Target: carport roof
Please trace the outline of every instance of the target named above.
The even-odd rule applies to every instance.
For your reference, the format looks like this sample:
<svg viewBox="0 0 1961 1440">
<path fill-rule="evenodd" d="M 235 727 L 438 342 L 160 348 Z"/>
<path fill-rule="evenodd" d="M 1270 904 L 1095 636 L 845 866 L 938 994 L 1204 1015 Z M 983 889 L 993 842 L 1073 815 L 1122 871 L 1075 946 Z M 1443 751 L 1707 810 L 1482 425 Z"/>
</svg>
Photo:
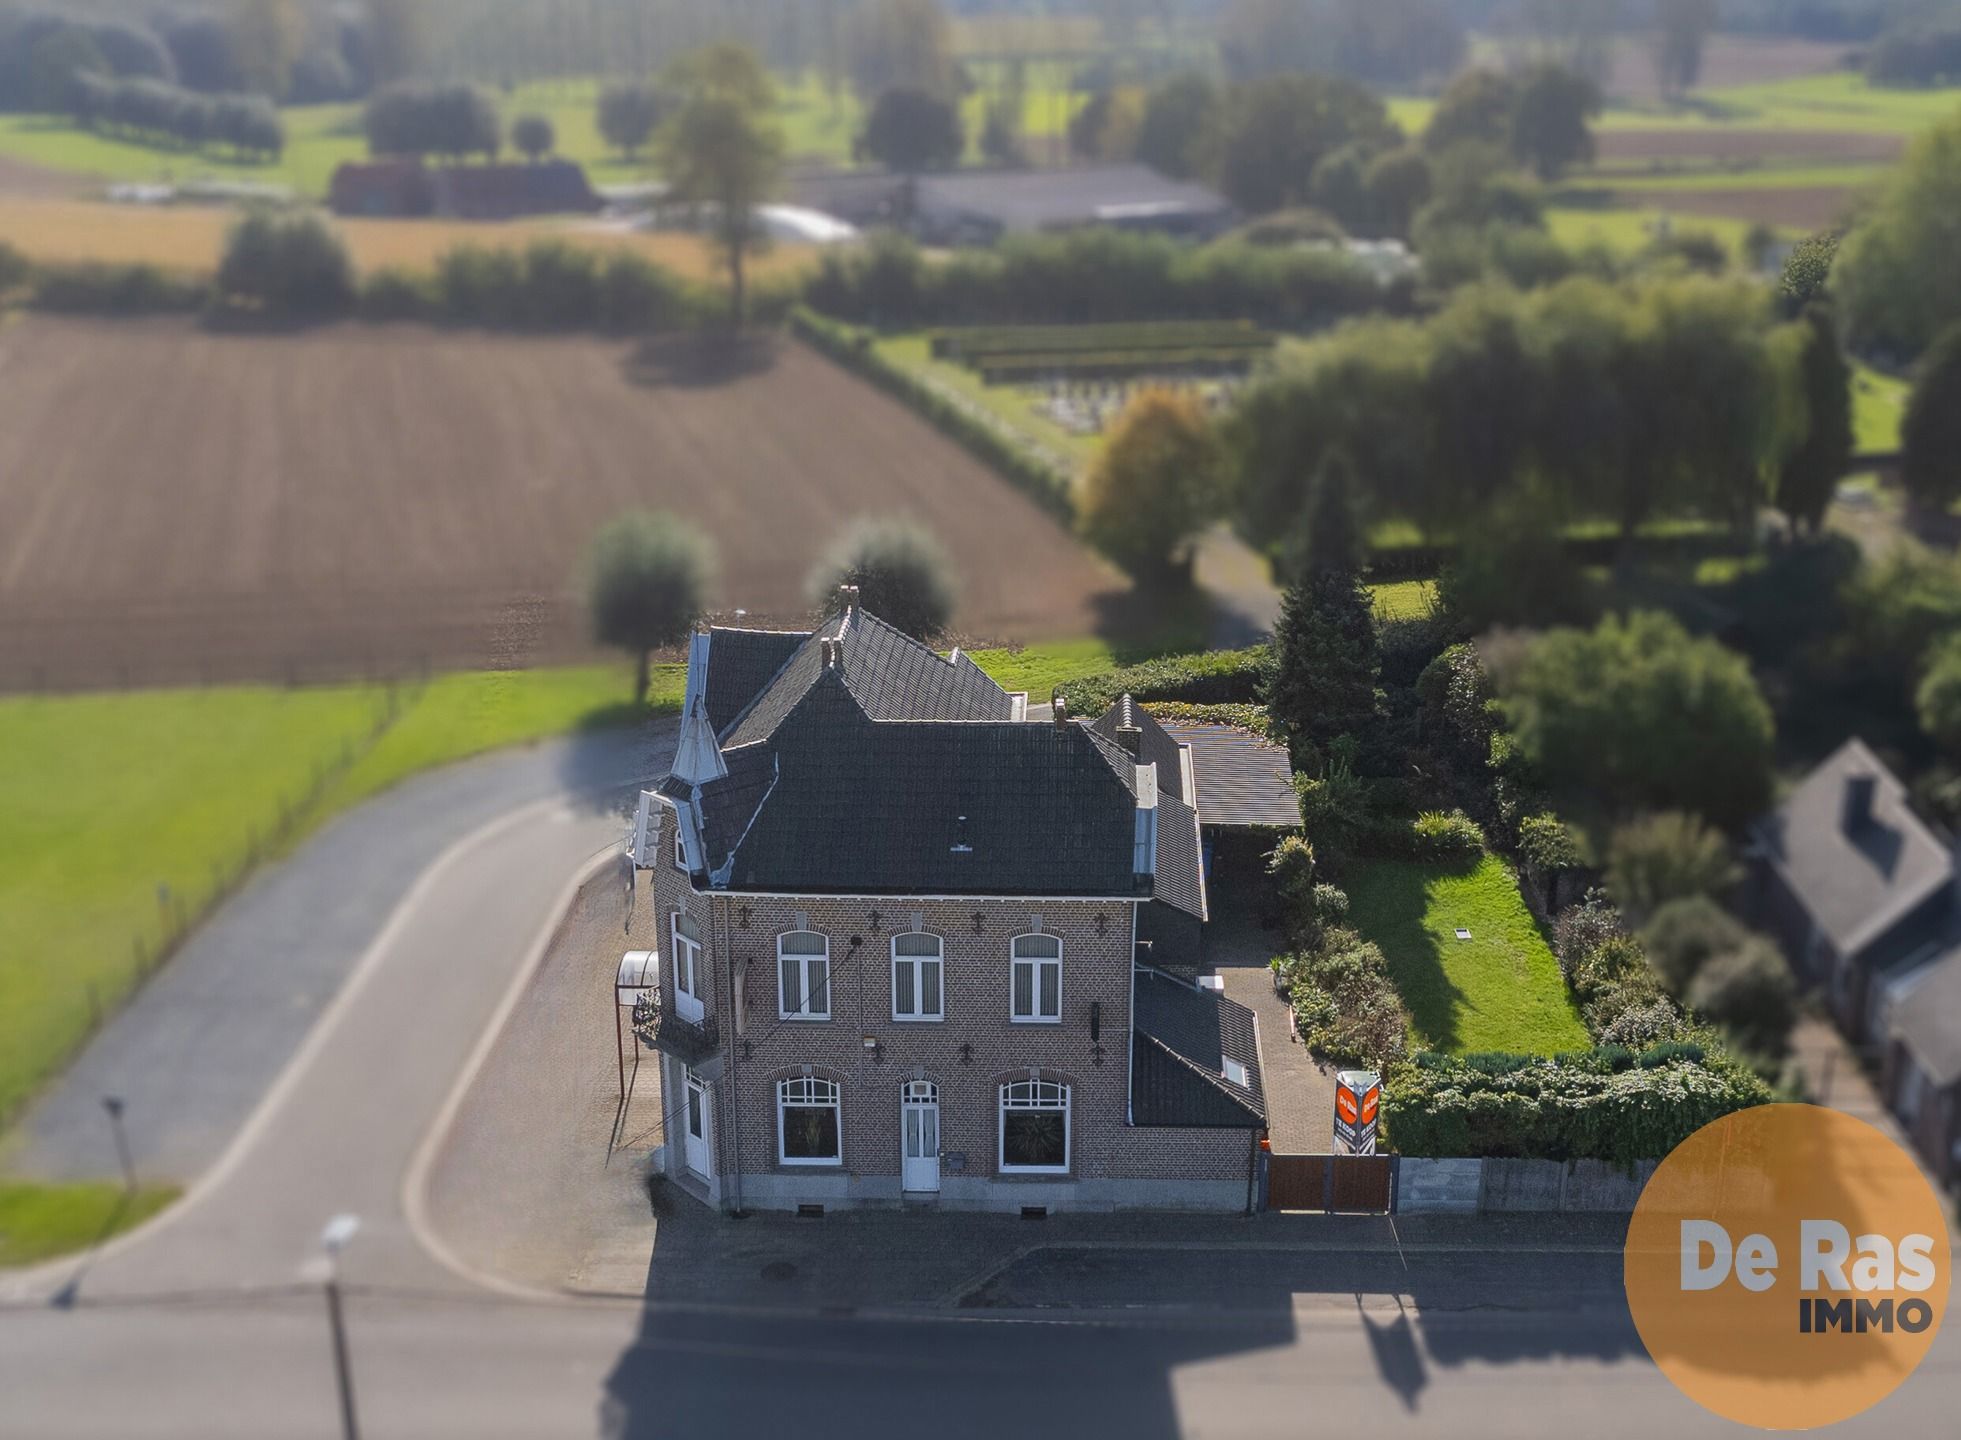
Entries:
<svg viewBox="0 0 1961 1440">
<path fill-rule="evenodd" d="M 1287 751 L 1246 731 L 1225 724 L 1164 721 L 1163 729 L 1174 741 L 1190 747 L 1195 780 L 1196 808 L 1201 826 L 1235 828 L 1270 827 L 1297 828 L 1302 822 Z"/>
</svg>

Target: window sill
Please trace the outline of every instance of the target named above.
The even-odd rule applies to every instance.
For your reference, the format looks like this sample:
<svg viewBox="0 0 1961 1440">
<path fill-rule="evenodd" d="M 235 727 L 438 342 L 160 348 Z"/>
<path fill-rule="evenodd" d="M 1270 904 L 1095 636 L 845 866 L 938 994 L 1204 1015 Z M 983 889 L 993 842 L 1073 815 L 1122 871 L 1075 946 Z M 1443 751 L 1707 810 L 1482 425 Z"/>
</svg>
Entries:
<svg viewBox="0 0 1961 1440">
<path fill-rule="evenodd" d="M 787 1022 L 828 1022 L 833 1017 L 827 1012 L 822 1014 L 786 1013 L 779 1012 L 779 1020 Z"/>
<path fill-rule="evenodd" d="M 940 1024 L 945 1022 L 945 1015 L 900 1015 L 894 1014 L 891 1018 L 893 1023 L 902 1024 Z"/>
<path fill-rule="evenodd" d="M 1062 1023 L 1060 1017 L 1030 1017 L 1010 1016 L 1010 1023 L 1018 1025 L 1058 1025 Z"/>
<path fill-rule="evenodd" d="M 842 1168 L 842 1157 L 830 1159 L 807 1159 L 787 1158 L 779 1156 L 778 1164 L 783 1167 L 802 1168 Z"/>
<path fill-rule="evenodd" d="M 1070 1167 L 1025 1167 L 1002 1165 L 997 1167 L 997 1178 L 1012 1179 L 1026 1177 L 1068 1177 L 1071 1173 Z"/>
</svg>

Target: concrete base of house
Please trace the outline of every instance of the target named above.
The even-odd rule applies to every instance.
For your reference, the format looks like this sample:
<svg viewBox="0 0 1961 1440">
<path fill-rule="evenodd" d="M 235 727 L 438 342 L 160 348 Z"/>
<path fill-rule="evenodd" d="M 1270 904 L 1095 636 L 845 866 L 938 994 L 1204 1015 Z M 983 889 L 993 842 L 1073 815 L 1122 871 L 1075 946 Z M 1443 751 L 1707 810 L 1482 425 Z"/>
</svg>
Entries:
<svg viewBox="0 0 1961 1440">
<path fill-rule="evenodd" d="M 803 1205 L 820 1205 L 829 1210 L 934 1208 L 943 1211 L 1017 1213 L 1028 1207 L 1041 1207 L 1051 1212 L 1105 1213 L 1138 1209 L 1236 1214 L 1246 1206 L 1245 1181 L 1112 1179 L 1044 1182 L 944 1175 L 938 1193 L 903 1191 L 897 1176 L 813 1175 L 809 1176 L 762 1173 L 741 1176 L 740 1195 L 743 1208 L 770 1211 L 792 1211 Z M 719 1199 L 725 1208 L 734 1204 L 735 1187 L 732 1182 L 719 1186 Z"/>
</svg>

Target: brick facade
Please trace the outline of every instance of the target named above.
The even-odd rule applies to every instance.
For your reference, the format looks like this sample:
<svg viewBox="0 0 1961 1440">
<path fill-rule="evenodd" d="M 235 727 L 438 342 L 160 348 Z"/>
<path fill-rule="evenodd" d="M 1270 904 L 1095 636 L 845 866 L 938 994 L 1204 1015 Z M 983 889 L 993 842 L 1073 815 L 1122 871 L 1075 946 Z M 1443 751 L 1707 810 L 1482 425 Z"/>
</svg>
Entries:
<svg viewBox="0 0 1961 1440">
<path fill-rule="evenodd" d="M 1253 1136 L 1246 1129 L 1142 1129 L 1128 1124 L 1130 1007 L 1135 900 L 776 897 L 698 892 L 665 856 L 641 881 L 658 923 L 664 1005 L 675 1003 L 669 924 L 677 910 L 691 916 L 704 941 L 700 995 L 721 1036 L 719 1060 L 697 1067 L 712 1076 L 715 1176 L 706 1193 L 721 1204 L 767 1208 L 806 1204 L 897 1203 L 901 1197 L 901 1090 L 910 1080 L 929 1080 L 938 1087 L 942 1204 L 1009 1209 L 1020 1203 L 1092 1208 L 1155 1203 L 1233 1209 L 1244 1203 Z M 1070 1086 L 1069 1174 L 1004 1174 L 999 1163 L 1001 1085 L 1036 1077 Z M 785 1165 L 778 1156 L 777 1084 L 808 1074 L 840 1085 L 841 1165 Z M 892 937 L 918 929 L 943 939 L 943 1020 L 897 1020 L 893 1014 Z M 1035 1024 L 1011 1020 L 1011 940 L 1037 930 L 1061 940 L 1060 1021 Z M 784 1018 L 780 1013 L 777 938 L 798 929 L 824 934 L 829 940 L 829 1019 Z M 662 1067 L 671 1110 L 680 1100 L 682 1068 L 670 1059 Z M 679 1147 L 669 1145 L 669 1172 L 681 1174 Z"/>
</svg>

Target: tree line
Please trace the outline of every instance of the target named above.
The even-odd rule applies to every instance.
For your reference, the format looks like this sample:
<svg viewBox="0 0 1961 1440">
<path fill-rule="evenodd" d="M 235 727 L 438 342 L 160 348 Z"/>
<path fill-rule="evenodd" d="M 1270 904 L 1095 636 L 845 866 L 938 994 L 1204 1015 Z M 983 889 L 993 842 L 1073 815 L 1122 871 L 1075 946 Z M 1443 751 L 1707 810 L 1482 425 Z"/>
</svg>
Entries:
<svg viewBox="0 0 1961 1440">
<path fill-rule="evenodd" d="M 285 147 L 285 129 L 277 108 L 263 96 L 243 94 L 206 95 L 154 79 L 106 79 L 86 72 L 74 76 L 68 110 L 78 124 L 88 129 L 140 139 L 151 144 L 165 139 L 194 149 L 215 143 L 230 145 L 238 154 L 277 159 Z"/>
</svg>

